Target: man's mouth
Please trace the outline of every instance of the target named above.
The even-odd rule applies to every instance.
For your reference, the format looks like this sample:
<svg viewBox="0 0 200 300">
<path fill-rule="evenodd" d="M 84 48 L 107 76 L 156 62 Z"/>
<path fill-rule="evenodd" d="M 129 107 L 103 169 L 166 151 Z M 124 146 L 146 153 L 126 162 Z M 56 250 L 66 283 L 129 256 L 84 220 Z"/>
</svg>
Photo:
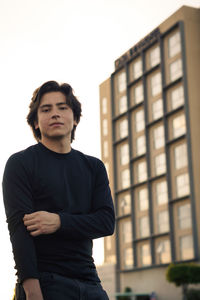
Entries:
<svg viewBox="0 0 200 300">
<path fill-rule="evenodd" d="M 50 123 L 50 127 L 56 126 L 60 126 L 64 124 L 60 122 L 56 122 L 51 124 Z"/>
</svg>

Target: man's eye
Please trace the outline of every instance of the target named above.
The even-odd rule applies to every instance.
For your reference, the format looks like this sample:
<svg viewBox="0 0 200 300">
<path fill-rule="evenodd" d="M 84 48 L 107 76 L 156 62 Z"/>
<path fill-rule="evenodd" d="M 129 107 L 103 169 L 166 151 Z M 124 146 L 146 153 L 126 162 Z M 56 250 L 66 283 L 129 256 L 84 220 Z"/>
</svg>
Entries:
<svg viewBox="0 0 200 300">
<path fill-rule="evenodd" d="M 47 113 L 45 112 L 49 112 L 49 109 L 42 109 L 42 112 Z"/>
<path fill-rule="evenodd" d="M 60 109 L 62 110 L 66 110 L 68 108 L 65 106 L 61 106 Z"/>
</svg>

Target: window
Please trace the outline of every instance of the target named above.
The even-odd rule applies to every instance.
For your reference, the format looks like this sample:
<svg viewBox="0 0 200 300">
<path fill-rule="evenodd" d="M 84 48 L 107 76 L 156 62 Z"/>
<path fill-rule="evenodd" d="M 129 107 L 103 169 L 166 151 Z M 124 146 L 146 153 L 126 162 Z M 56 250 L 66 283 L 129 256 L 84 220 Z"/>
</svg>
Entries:
<svg viewBox="0 0 200 300">
<path fill-rule="evenodd" d="M 180 32 L 176 32 L 174 35 L 169 38 L 169 57 L 172 57 L 181 52 L 181 41 Z"/>
<path fill-rule="evenodd" d="M 175 109 L 180 106 L 184 103 L 184 93 L 183 86 L 179 86 L 178 88 L 174 89 L 171 93 L 171 103 L 172 109 Z"/>
<path fill-rule="evenodd" d="M 129 220 L 124 222 L 123 221 L 122 226 L 123 241 L 124 243 L 128 243 L 132 242 L 132 224 L 130 220 Z"/>
<path fill-rule="evenodd" d="M 184 174 L 178 175 L 176 178 L 176 187 L 177 197 L 181 197 L 189 194 L 190 192 L 189 182 L 189 178 L 188 173 L 186 173 Z"/>
<path fill-rule="evenodd" d="M 121 165 L 125 165 L 128 164 L 129 160 L 129 148 L 128 144 L 125 144 L 121 146 L 120 149 L 120 161 Z"/>
<path fill-rule="evenodd" d="M 124 113 L 127 109 L 127 97 L 126 96 L 122 96 L 119 100 L 119 113 Z"/>
<path fill-rule="evenodd" d="M 182 76 L 182 61 L 183 60 L 179 59 L 170 64 L 169 69 L 170 67 L 170 81 L 173 81 L 177 79 Z"/>
<path fill-rule="evenodd" d="M 118 75 L 117 80 L 118 78 L 118 92 L 120 93 L 125 91 L 126 89 L 126 76 L 125 72 L 122 72 L 122 73 Z"/>
<path fill-rule="evenodd" d="M 174 118 L 172 123 L 173 129 L 173 137 L 175 138 L 180 136 L 186 133 L 186 128 L 185 115 L 180 115 L 175 118 Z"/>
<path fill-rule="evenodd" d="M 144 130 L 145 125 L 144 118 L 144 110 L 141 110 L 135 113 L 135 128 L 136 132 L 138 132 Z"/>
<path fill-rule="evenodd" d="M 145 153 L 146 151 L 146 145 L 145 136 L 143 135 L 141 136 L 139 136 L 136 140 L 136 155 L 141 155 Z"/>
<path fill-rule="evenodd" d="M 149 236 L 150 231 L 149 228 L 149 217 L 147 216 L 143 216 L 145 217 L 140 217 L 139 222 L 139 228 L 140 236 L 141 238 Z"/>
<path fill-rule="evenodd" d="M 161 233 L 169 231 L 169 215 L 167 210 L 163 211 L 162 211 L 158 213 L 158 233 Z"/>
<path fill-rule="evenodd" d="M 129 120 L 126 119 L 122 120 L 119 124 L 119 134 L 120 138 L 122 138 L 127 137 L 128 133 L 128 121 Z"/>
<path fill-rule="evenodd" d="M 153 131 L 154 147 L 156 149 L 158 149 L 164 146 L 165 139 L 164 138 L 164 126 L 162 125 L 158 127 L 156 127 Z"/>
<path fill-rule="evenodd" d="M 155 174 L 158 175 L 159 175 L 166 172 L 166 160 L 165 153 L 162 153 L 160 154 L 155 157 Z"/>
<path fill-rule="evenodd" d="M 140 249 L 141 251 L 141 264 L 142 266 L 146 266 L 151 264 L 151 257 L 150 248 L 149 244 L 145 244 L 143 245 L 142 245 Z"/>
<path fill-rule="evenodd" d="M 160 63 L 160 48 L 158 45 L 157 47 L 151 50 L 150 55 L 150 67 L 153 67 L 159 63 Z"/>
<path fill-rule="evenodd" d="M 191 228 L 192 227 L 191 220 L 191 207 L 190 203 L 189 203 L 182 205 L 178 207 L 178 221 L 179 227 L 180 229 L 184 229 Z"/>
<path fill-rule="evenodd" d="M 119 203 L 119 215 L 123 215 L 130 214 L 131 212 L 131 199 L 130 194 L 127 194 L 125 195 L 121 197 L 120 196 Z"/>
<path fill-rule="evenodd" d="M 137 86 L 134 88 L 134 103 L 136 104 L 141 103 L 144 99 L 143 89 L 143 85 L 141 84 Z"/>
<path fill-rule="evenodd" d="M 163 116 L 163 104 L 162 99 L 157 99 L 159 100 L 154 101 L 152 105 L 152 119 L 155 120 Z"/>
<path fill-rule="evenodd" d="M 133 248 L 125 248 L 124 251 L 124 267 L 125 269 L 129 269 L 133 267 Z"/>
<path fill-rule="evenodd" d="M 148 210 L 149 206 L 148 196 L 148 192 L 147 188 L 143 188 L 139 190 L 138 194 L 139 206 L 139 210 L 142 211 Z"/>
<path fill-rule="evenodd" d="M 105 96 L 102 100 L 102 112 L 103 114 L 107 114 L 107 99 Z"/>
<path fill-rule="evenodd" d="M 193 240 L 193 239 L 191 235 L 188 235 L 180 237 L 180 255 L 182 260 L 188 260 L 193 258 L 194 257 Z"/>
<path fill-rule="evenodd" d="M 104 119 L 103 122 L 103 135 L 106 136 L 107 136 L 108 132 L 108 123 L 107 119 Z"/>
<path fill-rule="evenodd" d="M 164 241 L 160 241 L 156 250 L 156 251 L 158 255 L 158 263 L 161 264 L 169 263 L 171 260 L 171 252 L 170 241 L 168 240 L 162 240 Z"/>
<path fill-rule="evenodd" d="M 161 181 L 156 184 L 156 196 L 157 204 L 160 205 L 166 204 L 168 201 L 168 195 L 167 182 L 165 181 Z"/>
<path fill-rule="evenodd" d="M 153 76 L 151 78 L 151 92 L 152 96 L 156 96 L 156 95 L 161 93 L 162 89 L 161 80 L 161 73 L 159 73 L 161 72 L 157 73 Z"/>
<path fill-rule="evenodd" d="M 133 64 L 133 73 L 134 79 L 135 79 L 139 78 L 142 74 L 142 62 L 143 61 L 139 60 Z"/>
<path fill-rule="evenodd" d="M 187 147 L 185 143 L 180 145 L 179 145 L 175 147 L 174 152 L 175 163 L 175 167 L 176 169 L 180 169 L 187 166 Z"/>
<path fill-rule="evenodd" d="M 141 182 L 146 180 L 147 178 L 147 169 L 146 162 L 144 161 L 139 163 L 138 162 L 137 170 L 138 182 Z"/>
<path fill-rule="evenodd" d="M 103 146 L 103 155 L 106 159 L 108 156 L 108 141 L 104 141 Z"/>
<path fill-rule="evenodd" d="M 129 169 L 126 169 L 122 171 L 121 174 L 121 186 L 122 188 L 126 188 L 130 186 L 130 173 Z"/>
</svg>

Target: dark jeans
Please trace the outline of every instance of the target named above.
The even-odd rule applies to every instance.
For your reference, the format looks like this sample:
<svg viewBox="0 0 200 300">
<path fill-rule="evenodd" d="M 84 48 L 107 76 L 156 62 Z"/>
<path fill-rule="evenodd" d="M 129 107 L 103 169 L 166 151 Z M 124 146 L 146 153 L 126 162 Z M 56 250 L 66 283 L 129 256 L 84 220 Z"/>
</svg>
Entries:
<svg viewBox="0 0 200 300">
<path fill-rule="evenodd" d="M 103 289 L 100 283 L 96 282 L 73 279 L 69 278 L 53 273 L 46 272 L 42 272 L 40 278 L 40 283 L 44 300 L 109 300 L 109 299 L 106 293 Z M 21 300 L 24 298 L 20 298 L 16 300 Z"/>
</svg>

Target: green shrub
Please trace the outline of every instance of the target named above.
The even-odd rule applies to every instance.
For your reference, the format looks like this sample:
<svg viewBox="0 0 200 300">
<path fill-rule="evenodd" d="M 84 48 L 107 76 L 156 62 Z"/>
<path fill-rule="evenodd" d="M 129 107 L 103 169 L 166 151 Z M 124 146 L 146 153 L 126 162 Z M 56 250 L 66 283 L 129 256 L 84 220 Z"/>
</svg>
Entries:
<svg viewBox="0 0 200 300">
<path fill-rule="evenodd" d="M 118 296 L 117 299 L 120 300 L 131 300 L 131 296 L 125 295 L 127 296 Z M 124 293 L 131 293 L 132 291 L 133 290 L 129 287 L 127 287 L 124 289 Z"/>
<path fill-rule="evenodd" d="M 200 266 L 192 263 L 187 263 L 189 264 L 170 264 L 167 270 L 166 277 L 169 282 L 171 282 L 175 283 L 176 286 L 178 286 L 186 284 L 195 284 L 200 282 Z"/>
</svg>

